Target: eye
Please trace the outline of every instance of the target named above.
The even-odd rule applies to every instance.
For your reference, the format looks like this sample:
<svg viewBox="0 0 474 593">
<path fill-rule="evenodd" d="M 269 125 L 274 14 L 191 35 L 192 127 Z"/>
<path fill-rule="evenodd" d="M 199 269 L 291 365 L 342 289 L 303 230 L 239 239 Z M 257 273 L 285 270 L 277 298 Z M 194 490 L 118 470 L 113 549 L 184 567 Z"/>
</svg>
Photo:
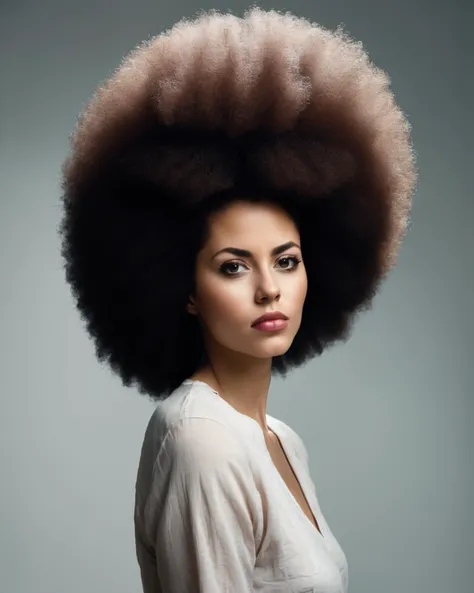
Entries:
<svg viewBox="0 0 474 593">
<path fill-rule="evenodd" d="M 232 276 L 237 276 L 240 272 L 228 272 L 229 267 L 233 267 L 234 271 L 236 267 L 241 266 L 245 266 L 245 264 L 236 261 L 234 262 L 226 262 L 219 267 L 219 271 L 225 275 Z M 286 271 L 292 271 L 296 270 L 298 266 L 301 261 L 297 256 L 285 256 L 280 259 L 278 263 L 292 261 L 294 265 L 288 268 L 286 264 L 282 269 Z"/>
<path fill-rule="evenodd" d="M 285 256 L 280 259 L 279 262 L 286 261 L 291 261 L 293 262 L 293 266 L 289 268 L 285 267 L 284 269 L 292 270 L 296 269 L 301 261 L 297 256 Z"/>
<path fill-rule="evenodd" d="M 229 268 L 232 268 L 235 272 L 235 267 L 242 266 L 244 265 L 239 262 L 226 262 L 219 267 L 219 271 L 225 275 L 237 275 L 237 273 L 230 273 L 228 272 Z"/>
</svg>

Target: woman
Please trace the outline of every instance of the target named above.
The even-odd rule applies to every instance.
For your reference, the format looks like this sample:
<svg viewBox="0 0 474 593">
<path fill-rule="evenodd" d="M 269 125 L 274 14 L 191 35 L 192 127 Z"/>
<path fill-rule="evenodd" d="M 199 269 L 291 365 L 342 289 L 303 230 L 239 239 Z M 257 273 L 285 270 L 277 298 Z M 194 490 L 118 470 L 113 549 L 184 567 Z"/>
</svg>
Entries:
<svg viewBox="0 0 474 593">
<path fill-rule="evenodd" d="M 136 485 L 135 518 L 136 547 L 144 593 L 237 593 L 289 591 L 301 593 L 347 593 L 348 561 L 324 518 L 309 471 L 307 450 L 299 435 L 285 423 L 265 413 L 271 375 L 283 376 L 317 356 L 335 341 L 346 339 L 356 313 L 369 306 L 381 281 L 393 267 L 406 229 L 416 174 L 407 121 L 395 103 L 387 75 L 371 64 L 362 47 L 339 29 L 335 33 L 288 14 L 252 8 L 241 18 L 209 12 L 192 21 L 183 21 L 137 48 L 97 91 L 79 119 L 72 141 L 72 152 L 64 164 L 64 214 L 61 229 L 67 278 L 95 344 L 99 360 L 106 360 L 127 386 L 133 384 L 156 404 L 144 437 Z M 280 319 L 260 322 L 268 313 Z"/>
</svg>

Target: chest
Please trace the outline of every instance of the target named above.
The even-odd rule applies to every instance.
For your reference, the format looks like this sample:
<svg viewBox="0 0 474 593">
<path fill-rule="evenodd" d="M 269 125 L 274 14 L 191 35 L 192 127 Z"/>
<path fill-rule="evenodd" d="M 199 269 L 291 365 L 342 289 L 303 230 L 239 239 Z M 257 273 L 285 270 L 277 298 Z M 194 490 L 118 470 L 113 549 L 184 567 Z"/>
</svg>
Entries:
<svg viewBox="0 0 474 593">
<path fill-rule="evenodd" d="M 277 436 L 273 435 L 266 438 L 267 448 L 273 462 L 280 475 L 302 510 L 318 531 L 321 532 L 317 521 L 312 512 L 301 487 Z"/>
</svg>

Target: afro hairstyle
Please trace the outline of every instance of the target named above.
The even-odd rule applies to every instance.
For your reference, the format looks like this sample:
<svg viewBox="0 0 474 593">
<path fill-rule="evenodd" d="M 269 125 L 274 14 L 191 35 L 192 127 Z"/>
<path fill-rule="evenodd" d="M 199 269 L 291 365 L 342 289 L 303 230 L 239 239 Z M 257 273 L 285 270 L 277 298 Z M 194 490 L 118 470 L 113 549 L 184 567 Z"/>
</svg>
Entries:
<svg viewBox="0 0 474 593">
<path fill-rule="evenodd" d="M 197 318 L 186 311 L 188 296 L 193 293 L 196 256 L 206 240 L 208 215 L 236 199 L 265 200 L 280 204 L 298 224 L 308 280 L 308 289 L 300 328 L 287 352 L 272 359 L 272 373 L 285 377 L 288 371 L 319 355 L 336 340 L 347 340 L 355 314 L 369 307 L 381 281 L 393 267 L 406 230 L 416 178 L 415 154 L 410 141 L 410 126 L 394 99 L 388 75 L 371 63 L 360 42 L 353 41 L 340 25 L 334 32 L 299 17 L 253 7 L 240 17 L 215 11 L 202 12 L 193 20 L 184 20 L 135 48 L 97 90 L 76 121 L 70 153 L 63 164 L 61 238 L 66 278 L 100 361 L 106 361 L 126 386 L 132 385 L 154 400 L 163 399 L 207 361 Z"/>
</svg>

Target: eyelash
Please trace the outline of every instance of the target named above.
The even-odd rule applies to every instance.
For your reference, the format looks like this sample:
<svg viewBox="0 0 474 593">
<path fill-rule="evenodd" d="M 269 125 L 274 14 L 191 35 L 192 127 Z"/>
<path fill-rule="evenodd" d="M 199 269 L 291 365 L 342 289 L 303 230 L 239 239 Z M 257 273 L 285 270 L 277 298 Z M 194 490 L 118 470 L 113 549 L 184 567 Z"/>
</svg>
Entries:
<svg viewBox="0 0 474 593">
<path fill-rule="evenodd" d="M 295 271 L 298 267 L 299 263 L 301 263 L 301 259 L 296 256 L 285 256 L 279 259 L 279 263 L 283 260 L 290 260 L 294 262 L 293 267 L 289 268 L 284 268 L 284 271 L 290 272 Z M 238 276 L 240 273 L 229 273 L 225 271 L 226 266 L 233 265 L 245 265 L 241 262 L 234 262 L 226 262 L 219 267 L 219 271 L 223 274 L 229 276 Z"/>
</svg>

